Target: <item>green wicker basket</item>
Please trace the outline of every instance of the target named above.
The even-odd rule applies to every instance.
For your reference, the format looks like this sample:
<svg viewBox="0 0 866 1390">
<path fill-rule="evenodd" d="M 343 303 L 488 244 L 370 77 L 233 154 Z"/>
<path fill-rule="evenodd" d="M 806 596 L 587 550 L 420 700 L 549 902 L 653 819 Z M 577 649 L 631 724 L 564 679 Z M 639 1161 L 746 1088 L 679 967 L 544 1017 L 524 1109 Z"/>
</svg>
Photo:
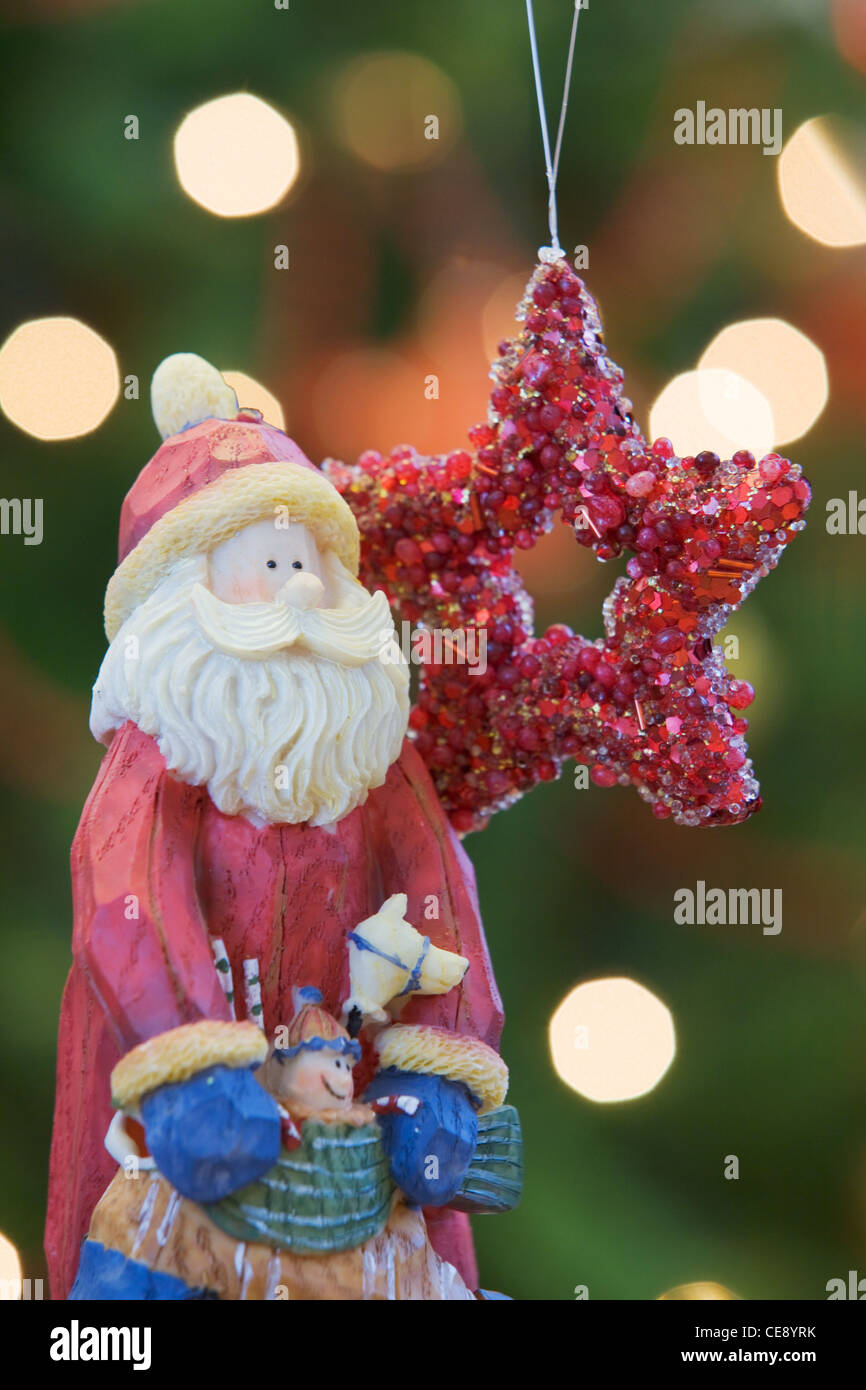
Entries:
<svg viewBox="0 0 866 1390">
<path fill-rule="evenodd" d="M 522 1156 L 522 1138 L 518 1114 L 515 1107 L 504 1105 L 479 1117 L 477 1146 L 471 1163 L 454 1199 L 449 1205 L 456 1209 L 468 1212 L 493 1213 L 508 1211 L 516 1206 L 521 1196 L 523 1179 Z"/>
<path fill-rule="evenodd" d="M 394 1190 L 377 1121 L 360 1127 L 307 1120 L 302 1126 L 302 1144 L 290 1152 L 284 1150 L 274 1167 L 260 1179 L 206 1209 L 220 1229 L 239 1240 L 261 1243 L 302 1255 L 334 1253 L 357 1247 L 382 1231 L 389 1213 Z"/>
</svg>

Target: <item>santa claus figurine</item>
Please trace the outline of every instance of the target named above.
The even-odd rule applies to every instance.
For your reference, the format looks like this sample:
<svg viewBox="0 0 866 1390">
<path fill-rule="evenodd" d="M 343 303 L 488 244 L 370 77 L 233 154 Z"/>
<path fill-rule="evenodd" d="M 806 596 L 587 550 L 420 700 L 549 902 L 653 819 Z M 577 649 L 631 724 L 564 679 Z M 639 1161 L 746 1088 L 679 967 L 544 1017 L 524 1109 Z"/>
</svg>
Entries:
<svg viewBox="0 0 866 1390">
<path fill-rule="evenodd" d="M 120 523 L 119 564 L 106 593 L 105 622 L 109 645 L 94 691 L 90 729 L 107 748 L 71 850 L 74 909 L 73 963 L 62 1003 L 46 1244 L 53 1297 L 67 1296 L 94 1207 L 117 1169 L 103 1142 L 112 1117 L 111 1073 L 130 1054 L 131 1095 L 158 1171 L 184 1196 L 197 1203 L 216 1203 L 267 1173 L 280 1153 L 280 1110 L 254 1074 L 262 1055 L 251 1043 L 250 1017 L 270 1034 L 292 1011 L 292 984 L 315 979 L 332 1014 L 351 996 L 346 937 L 395 894 L 407 895 L 406 919 L 433 945 L 469 961 L 462 983 L 442 995 L 405 994 L 399 1016 L 400 1047 L 389 1060 L 387 1090 L 423 1100 L 423 1126 L 407 1109 L 389 1116 L 384 1138 L 395 1178 L 424 1210 L 432 1246 L 473 1291 L 478 1285 L 467 1215 L 451 1205 L 471 1162 L 477 1122 L 473 1096 L 442 1033 L 472 1039 L 478 1092 L 486 1068 L 499 1085 L 502 1013 L 481 927 L 471 866 L 451 829 L 420 757 L 407 739 L 408 679 L 384 593 L 369 594 L 358 582 L 359 532 L 349 505 L 288 437 L 239 404 L 217 371 L 197 356 L 182 353 L 166 360 L 153 377 L 152 400 L 163 443 L 125 497 Z M 355 1081 L 360 1095 L 376 1069 L 372 1040 L 364 1036 Z M 244 962 L 257 961 L 256 986 L 243 1001 Z M 123 1297 L 145 1297 L 131 1260 Z M 99 1271 L 91 1261 L 92 1296 L 99 1297 Z"/>
</svg>

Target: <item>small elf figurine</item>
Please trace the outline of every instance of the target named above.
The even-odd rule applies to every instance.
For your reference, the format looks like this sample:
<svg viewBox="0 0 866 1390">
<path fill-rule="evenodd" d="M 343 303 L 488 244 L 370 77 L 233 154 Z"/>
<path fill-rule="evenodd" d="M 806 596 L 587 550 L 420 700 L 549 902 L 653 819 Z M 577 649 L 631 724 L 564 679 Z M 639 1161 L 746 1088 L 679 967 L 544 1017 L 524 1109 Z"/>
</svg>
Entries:
<svg viewBox="0 0 866 1390">
<path fill-rule="evenodd" d="M 256 1078 L 280 1106 L 282 1146 L 276 1162 L 261 1178 L 218 1202 L 201 1206 L 180 1195 L 150 1161 L 122 1167 L 96 1207 L 71 1299 L 123 1298 L 132 1281 L 143 1298 L 464 1301 L 494 1297 L 468 1288 L 456 1269 L 433 1250 L 422 1210 L 400 1188 L 398 1176 L 406 1172 L 407 1154 L 396 1158 L 387 1131 L 393 1117 L 418 1117 L 425 1107 L 418 1095 L 389 1093 L 396 1069 L 381 1065 L 402 1029 L 397 1024 L 380 1035 L 380 1072 L 370 1089 L 369 1104 L 354 1100 L 353 1069 L 362 1056 L 360 1043 L 323 1007 L 318 989 L 296 990 L 298 1010 L 288 1026 L 281 1027 Z M 482 1046 L 469 1039 L 462 1044 L 432 1028 L 421 1051 L 443 1045 L 451 1058 L 451 1072 L 468 1078 L 459 1084 L 474 1108 L 481 1111 L 468 1170 L 457 1199 L 468 1210 L 506 1209 L 518 1199 L 521 1181 L 519 1124 L 511 1107 L 493 1104 L 504 1092 L 504 1076 L 494 1095 L 484 1089 Z M 429 1129 L 418 1118 L 418 1132 L 430 1140 Z M 125 1062 L 114 1085 L 123 1087 Z"/>
<path fill-rule="evenodd" d="M 273 1045 L 258 1075 L 260 1082 L 286 1111 L 282 1126 L 283 1146 L 289 1150 L 301 1142 L 297 1122 L 314 1116 L 326 1123 L 336 1120 L 352 1125 L 368 1124 L 373 1117 L 371 1107 L 354 1102 L 353 1069 L 362 1056 L 361 1046 L 322 1006 L 321 992 L 312 986 L 297 990 L 298 1012 L 285 1030 L 285 1045 Z"/>
</svg>

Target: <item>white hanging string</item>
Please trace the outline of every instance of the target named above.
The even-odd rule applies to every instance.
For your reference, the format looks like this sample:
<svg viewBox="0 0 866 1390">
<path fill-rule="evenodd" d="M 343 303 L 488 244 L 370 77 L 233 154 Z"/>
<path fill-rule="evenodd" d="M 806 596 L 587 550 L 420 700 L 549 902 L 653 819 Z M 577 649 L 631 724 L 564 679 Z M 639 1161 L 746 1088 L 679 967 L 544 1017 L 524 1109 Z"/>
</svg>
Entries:
<svg viewBox="0 0 866 1390">
<path fill-rule="evenodd" d="M 556 186 L 569 93 L 576 37 L 582 0 L 574 0 L 574 11 L 567 60 L 562 102 L 554 154 L 551 159 L 549 132 L 545 107 L 537 45 L 533 7 L 533 0 L 526 0 L 527 17 L 533 69 L 541 129 L 547 182 L 549 191 L 548 218 L 551 246 L 556 253 L 562 253 L 558 235 L 558 222 L 556 196 Z"/>
</svg>

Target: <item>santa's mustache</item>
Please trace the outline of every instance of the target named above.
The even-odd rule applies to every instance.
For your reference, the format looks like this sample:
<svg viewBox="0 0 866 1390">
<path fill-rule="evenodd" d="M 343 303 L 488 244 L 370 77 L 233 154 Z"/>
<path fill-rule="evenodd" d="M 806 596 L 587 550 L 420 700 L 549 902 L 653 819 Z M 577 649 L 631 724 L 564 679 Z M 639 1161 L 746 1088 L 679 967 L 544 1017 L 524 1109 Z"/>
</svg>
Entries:
<svg viewBox="0 0 866 1390">
<path fill-rule="evenodd" d="M 200 583 L 193 584 L 189 599 L 200 631 L 215 648 L 242 659 L 261 659 L 295 647 L 344 666 L 359 667 L 377 658 L 393 662 L 396 643 L 389 603 L 381 590 L 341 608 L 320 608 L 313 606 L 323 592 L 322 582 L 309 573 L 290 578 L 272 602 L 226 603 Z"/>
</svg>

